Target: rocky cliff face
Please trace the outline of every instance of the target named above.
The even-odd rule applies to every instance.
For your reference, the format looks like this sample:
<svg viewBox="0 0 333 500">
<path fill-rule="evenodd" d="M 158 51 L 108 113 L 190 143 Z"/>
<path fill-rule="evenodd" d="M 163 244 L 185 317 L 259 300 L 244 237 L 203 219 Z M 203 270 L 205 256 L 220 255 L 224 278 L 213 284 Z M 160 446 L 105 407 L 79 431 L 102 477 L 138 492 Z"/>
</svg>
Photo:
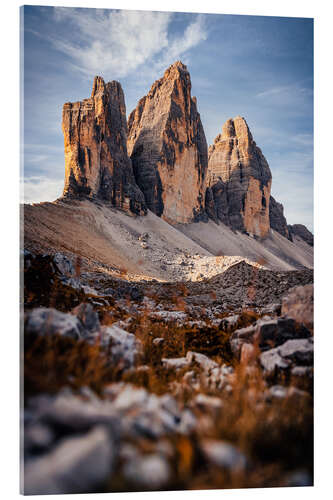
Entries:
<svg viewBox="0 0 333 500">
<path fill-rule="evenodd" d="M 136 181 L 143 193 L 149 209 L 171 223 L 186 223 L 198 220 L 205 216 L 204 206 L 205 202 L 205 177 L 207 169 L 207 144 L 195 98 L 191 96 L 191 82 L 189 73 L 185 65 L 180 62 L 176 62 L 167 69 L 162 78 L 154 83 L 149 93 L 139 101 L 135 110 L 131 113 L 128 123 L 129 132 L 128 139 L 128 151 L 131 157 Z"/>
<path fill-rule="evenodd" d="M 271 196 L 269 206 L 269 214 L 270 224 L 271 228 L 278 232 L 283 236 L 290 239 L 288 226 L 287 221 L 284 215 L 284 209 L 283 205 L 275 200 L 273 196 Z"/>
<path fill-rule="evenodd" d="M 305 226 L 301 224 L 295 224 L 293 225 L 288 225 L 289 232 L 292 240 L 294 235 L 298 236 L 311 246 L 315 245 L 314 244 L 314 236 Z"/>
<path fill-rule="evenodd" d="M 254 141 L 248 126 L 244 118 L 239 116 L 227 121 L 222 128 L 222 133 L 217 136 L 213 144 L 209 149 L 209 161 L 207 181 L 207 187 L 212 190 L 216 209 L 217 218 L 234 229 L 244 231 L 262 238 L 266 236 L 270 228 L 269 217 L 269 204 L 271 184 L 271 174 L 269 166 L 264 156 Z"/>
<path fill-rule="evenodd" d="M 62 129 L 64 134 L 65 154 L 65 176 L 64 197 L 83 197 L 96 198 L 110 203 L 114 206 L 133 213 L 142 215 L 146 213 L 146 206 L 143 194 L 136 184 L 130 159 L 127 153 L 127 133 L 126 112 L 123 92 L 120 84 L 115 81 L 107 83 L 100 77 L 95 77 L 91 97 L 80 102 L 70 103 L 65 103 L 63 109 Z"/>
</svg>

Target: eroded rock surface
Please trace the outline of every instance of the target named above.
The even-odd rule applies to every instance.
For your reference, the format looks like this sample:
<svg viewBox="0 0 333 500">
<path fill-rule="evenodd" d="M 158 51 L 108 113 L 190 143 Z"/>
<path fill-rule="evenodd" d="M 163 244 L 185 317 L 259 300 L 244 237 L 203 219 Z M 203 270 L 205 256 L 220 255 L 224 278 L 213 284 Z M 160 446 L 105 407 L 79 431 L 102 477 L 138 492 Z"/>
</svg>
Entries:
<svg viewBox="0 0 333 500">
<path fill-rule="evenodd" d="M 144 194 L 148 208 L 171 223 L 185 223 L 200 219 L 205 216 L 204 210 L 205 196 L 204 184 L 207 167 L 207 144 L 195 98 L 191 96 L 191 84 L 190 75 L 185 65 L 178 61 L 172 65 L 165 71 L 164 76 L 153 84 L 148 94 L 139 101 L 137 107 L 130 115 L 128 122 L 129 133 L 128 138 L 128 151 L 132 159 L 134 172 L 137 183 Z"/>
<path fill-rule="evenodd" d="M 293 225 L 289 225 L 288 227 L 292 238 L 293 240 L 293 236 L 298 236 L 311 246 L 313 246 L 314 242 L 314 236 L 305 226 L 301 224 L 295 224 Z"/>
<path fill-rule="evenodd" d="M 65 177 L 64 196 L 71 197 L 78 197 L 85 196 L 100 199 L 126 211 L 142 215 L 146 213 L 146 207 L 143 195 L 136 184 L 130 160 L 127 153 L 127 128 L 124 95 L 120 83 L 116 81 L 105 83 L 101 77 L 95 77 L 91 97 L 80 102 L 70 103 L 65 103 L 63 107 L 62 129 L 64 134 L 65 156 Z"/>
<path fill-rule="evenodd" d="M 313 329 L 314 305 L 314 288 L 313 284 L 307 284 L 309 285 L 295 287 L 290 290 L 289 293 L 284 296 L 282 300 L 282 305 L 281 314 L 293 319 L 298 322 L 304 324 L 308 329 Z"/>
<path fill-rule="evenodd" d="M 217 218 L 234 229 L 244 231 L 262 238 L 266 236 L 270 228 L 269 217 L 269 206 L 271 183 L 272 176 L 269 166 L 263 154 L 254 141 L 248 126 L 244 118 L 237 116 L 236 118 L 227 120 L 222 129 L 222 133 L 215 138 L 214 143 L 209 149 L 209 161 L 207 183 L 207 187 L 212 190 L 216 209 Z"/>
<path fill-rule="evenodd" d="M 290 238 L 289 233 L 288 224 L 287 226 L 287 221 L 284 215 L 284 209 L 283 205 L 275 200 L 273 196 L 270 196 L 269 209 L 269 214 L 270 224 L 271 228 L 278 232 L 283 236 L 289 239 Z"/>
</svg>

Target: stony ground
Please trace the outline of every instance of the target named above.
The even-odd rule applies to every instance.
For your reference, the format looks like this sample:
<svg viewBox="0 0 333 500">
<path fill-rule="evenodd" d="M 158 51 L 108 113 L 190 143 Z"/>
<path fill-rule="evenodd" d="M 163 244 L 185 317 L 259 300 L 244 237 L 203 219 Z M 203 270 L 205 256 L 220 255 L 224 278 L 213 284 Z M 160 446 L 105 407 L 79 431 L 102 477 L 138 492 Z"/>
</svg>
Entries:
<svg viewBox="0 0 333 500">
<path fill-rule="evenodd" d="M 24 436 L 24 492 L 30 494 L 213 488 L 227 488 L 311 485 L 313 480 L 313 274 L 311 270 L 282 272 L 272 271 L 245 261 L 221 261 L 221 272 L 209 276 L 209 256 L 186 256 L 184 276 L 195 271 L 194 281 L 167 282 L 148 279 L 129 280 L 104 266 L 59 253 L 55 255 L 37 255 L 26 251 L 23 256 L 24 264 L 24 377 L 25 383 L 23 420 Z"/>
</svg>

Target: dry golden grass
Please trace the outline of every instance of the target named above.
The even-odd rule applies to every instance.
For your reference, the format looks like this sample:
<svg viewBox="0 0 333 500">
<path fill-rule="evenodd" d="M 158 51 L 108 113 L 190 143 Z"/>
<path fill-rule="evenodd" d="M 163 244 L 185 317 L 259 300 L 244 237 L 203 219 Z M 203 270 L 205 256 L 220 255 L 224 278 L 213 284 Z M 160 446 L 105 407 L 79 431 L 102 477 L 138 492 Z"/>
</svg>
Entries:
<svg viewBox="0 0 333 500">
<path fill-rule="evenodd" d="M 267 387 L 261 370 L 258 365 L 250 360 L 240 362 L 234 358 L 229 343 L 230 334 L 213 325 L 203 327 L 184 325 L 151 318 L 149 308 L 134 316 L 120 309 L 110 301 L 109 305 L 97 308 L 102 324 L 109 325 L 121 319 L 133 318 L 126 330 L 136 335 L 143 343 L 143 358 L 140 362 L 147 367 L 143 370 L 138 367 L 123 373 L 120 366 L 111 365 L 109 353 L 98 345 L 57 336 L 26 336 L 24 340 L 24 373 L 25 397 L 44 392 L 55 393 L 65 385 L 77 390 L 84 386 L 88 386 L 102 396 L 105 385 L 121 380 L 142 387 L 155 394 L 173 393 L 173 382 L 179 382 L 187 369 L 175 373 L 162 367 L 161 359 L 166 357 L 183 357 L 189 351 L 200 352 L 221 363 L 232 365 L 236 371 L 232 383 L 232 392 L 228 394 L 201 385 L 199 391 L 220 398 L 222 403 L 222 411 L 206 410 L 204 416 L 210 418 L 213 425 L 205 429 L 201 428 L 187 437 L 176 435 L 165 437 L 174 452 L 169 462 L 174 474 L 168 489 L 197 489 L 283 486 L 288 472 L 298 469 L 305 469 L 312 475 L 313 441 L 313 398 L 287 398 L 283 400 L 264 400 L 263 395 Z M 235 445 L 248 457 L 251 465 L 243 471 L 229 472 L 208 464 L 201 451 L 200 442 L 205 438 L 227 441 Z M 59 282 L 53 290 L 55 307 L 65 311 L 73 303 L 72 296 L 68 298 Z M 256 321 L 260 315 L 250 310 L 243 310 L 233 329 L 247 327 Z M 124 479 L 120 470 L 110 481 L 107 491 L 127 491 L 131 488 Z M 184 386 L 175 396 L 181 404 L 187 404 L 199 390 Z M 184 299 L 188 290 L 184 286 L 172 299 L 174 310 L 184 311 L 186 307 Z M 134 443 L 142 453 L 154 452 L 155 443 L 148 440 L 138 440 Z M 153 339 L 163 337 L 163 343 L 159 346 L 154 345 Z M 203 418 L 202 410 L 194 409 L 197 419 Z M 191 368 L 199 374 L 199 367 L 194 364 Z M 34 281 L 30 285 L 30 294 L 34 291 Z M 280 383 L 289 384 L 290 380 L 279 380 Z M 31 306 L 35 305 L 32 294 Z"/>
</svg>

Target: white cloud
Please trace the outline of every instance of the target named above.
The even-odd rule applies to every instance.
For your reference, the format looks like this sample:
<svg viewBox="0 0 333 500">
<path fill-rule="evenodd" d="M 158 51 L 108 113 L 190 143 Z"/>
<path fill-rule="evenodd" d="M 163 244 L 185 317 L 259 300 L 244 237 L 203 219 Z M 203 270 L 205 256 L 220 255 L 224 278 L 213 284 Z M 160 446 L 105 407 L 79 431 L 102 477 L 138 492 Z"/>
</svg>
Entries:
<svg viewBox="0 0 333 500">
<path fill-rule="evenodd" d="M 206 40 L 207 36 L 205 28 L 204 15 L 198 15 L 194 21 L 187 26 L 182 36 L 175 38 L 169 42 L 165 51 L 162 51 L 161 57 L 156 65 L 156 69 L 163 69 L 182 57 L 186 52 L 197 45 L 202 41 Z"/>
<path fill-rule="evenodd" d="M 99 74 L 120 77 L 124 76 L 151 57 L 168 43 L 167 36 L 167 30 L 171 15 L 170 13 L 127 11 L 112 11 L 96 9 L 87 9 L 55 8 L 55 19 L 59 22 L 68 21 L 73 27 L 67 39 L 52 39 L 54 47 L 71 58 L 74 66 L 88 76 Z M 71 33 L 75 33 L 75 39 L 71 38 Z"/>
<path fill-rule="evenodd" d="M 72 24 L 72 29 L 66 38 L 50 38 L 56 49 L 70 57 L 72 67 L 91 77 L 97 73 L 108 78 L 115 78 L 124 77 L 149 60 L 151 69 L 157 70 L 170 64 L 206 38 L 203 15 L 199 15 L 187 26 L 182 36 L 171 35 L 167 30 L 174 14 L 163 12 L 133 11 L 113 11 L 94 9 L 55 8 L 55 21 L 60 22 L 66 22 Z M 75 33 L 75 37 L 70 36 Z"/>
<path fill-rule="evenodd" d="M 59 197 L 62 194 L 64 182 L 63 179 L 50 179 L 45 177 L 39 176 L 35 176 L 33 177 L 29 177 L 21 180 L 20 193 L 21 194 L 20 198 L 22 203 L 36 203 L 48 201 L 53 201 Z"/>
</svg>

